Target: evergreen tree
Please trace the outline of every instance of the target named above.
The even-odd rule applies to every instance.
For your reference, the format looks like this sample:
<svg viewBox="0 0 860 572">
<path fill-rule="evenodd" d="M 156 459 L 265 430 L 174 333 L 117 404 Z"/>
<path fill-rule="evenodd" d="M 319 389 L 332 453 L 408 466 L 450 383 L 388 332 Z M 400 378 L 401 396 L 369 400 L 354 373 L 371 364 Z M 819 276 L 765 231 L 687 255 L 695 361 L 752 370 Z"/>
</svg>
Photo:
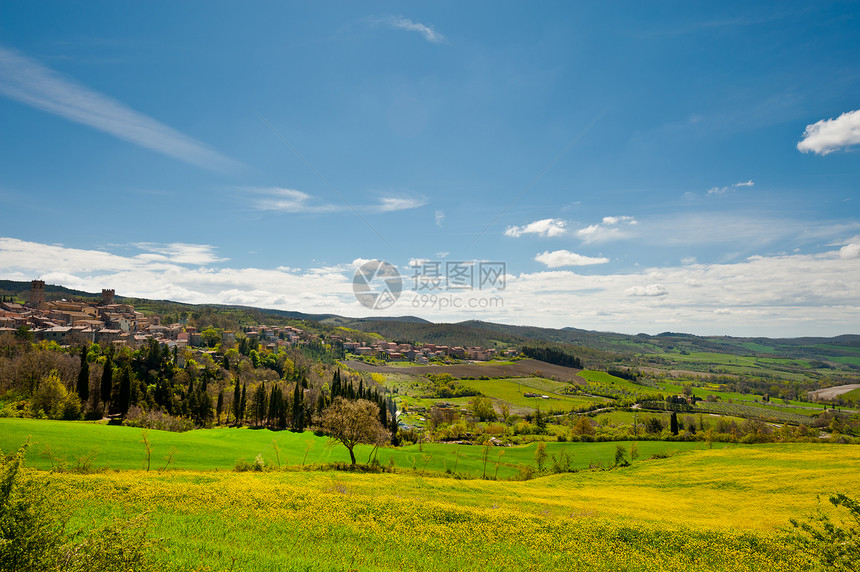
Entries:
<svg viewBox="0 0 860 572">
<path fill-rule="evenodd" d="M 247 382 L 242 387 L 242 391 L 240 400 L 239 415 L 239 421 L 244 421 L 246 412 L 247 402 Z"/>
<path fill-rule="evenodd" d="M 670 430 L 673 435 L 678 435 L 679 431 L 679 426 L 678 422 L 677 413 L 673 411 L 670 418 Z"/>
<path fill-rule="evenodd" d="M 305 427 L 304 408 L 304 392 L 299 381 L 296 385 L 293 398 L 292 411 L 292 429 L 299 432 L 303 431 Z"/>
<path fill-rule="evenodd" d="M 209 393 L 205 391 L 204 392 L 201 387 L 196 393 L 197 408 L 195 412 L 198 420 L 198 424 L 202 426 L 208 426 L 212 418 L 212 412 L 213 408 L 212 399 Z"/>
<path fill-rule="evenodd" d="M 108 413 L 109 404 L 111 401 L 111 395 L 113 387 L 113 367 L 112 352 L 108 351 L 100 384 L 100 396 L 103 403 L 104 403 L 105 413 Z"/>
<path fill-rule="evenodd" d="M 120 380 L 117 408 L 119 412 L 124 418 L 127 414 L 130 406 L 132 377 L 130 365 L 127 365 L 123 368 Z"/>
<path fill-rule="evenodd" d="M 83 404 L 85 404 L 89 398 L 89 367 L 87 359 L 87 346 L 86 344 L 81 347 L 81 367 L 79 373 L 77 384 L 77 392 Z"/>
<path fill-rule="evenodd" d="M 241 392 L 241 390 L 238 377 L 235 381 L 234 393 L 233 398 L 233 403 L 234 423 L 238 424 L 240 419 Z"/>
<path fill-rule="evenodd" d="M 266 418 L 268 412 L 267 403 L 267 395 L 264 382 L 259 384 L 254 396 L 254 406 L 253 410 L 255 422 L 258 426 L 263 424 Z"/>
<path fill-rule="evenodd" d="M 217 418 L 220 423 L 220 418 L 222 414 L 224 406 L 224 391 L 223 389 L 219 392 L 216 406 Z"/>
</svg>

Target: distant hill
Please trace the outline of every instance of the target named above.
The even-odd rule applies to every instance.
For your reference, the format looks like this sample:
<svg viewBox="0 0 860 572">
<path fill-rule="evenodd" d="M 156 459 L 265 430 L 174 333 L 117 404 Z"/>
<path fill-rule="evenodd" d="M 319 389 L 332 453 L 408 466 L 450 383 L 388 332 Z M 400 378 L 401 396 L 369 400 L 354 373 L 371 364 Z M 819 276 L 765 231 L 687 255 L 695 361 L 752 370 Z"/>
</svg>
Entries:
<svg viewBox="0 0 860 572">
<path fill-rule="evenodd" d="M 199 324 L 212 325 L 227 329 L 266 323 L 272 324 L 297 323 L 322 333 L 332 333 L 338 328 L 347 328 L 401 342 L 421 342 L 452 346 L 515 347 L 528 343 L 566 345 L 589 363 L 611 363 L 638 355 L 673 360 L 680 356 L 699 353 L 711 353 L 820 361 L 855 370 L 860 369 L 860 335 L 852 334 L 829 338 L 811 337 L 785 339 L 700 336 L 685 333 L 665 332 L 656 335 L 640 334 L 633 335 L 586 330 L 570 327 L 558 329 L 470 320 L 457 323 L 434 323 L 414 316 L 354 318 L 330 314 L 317 314 L 234 305 L 194 304 L 124 297 L 117 295 L 116 301 L 129 303 L 143 311 L 157 313 L 169 321 L 194 320 Z M 70 289 L 59 285 L 45 285 L 46 299 L 99 299 L 101 294 Z M 15 295 L 24 300 L 28 299 L 30 282 L 0 280 L 0 295 Z"/>
</svg>

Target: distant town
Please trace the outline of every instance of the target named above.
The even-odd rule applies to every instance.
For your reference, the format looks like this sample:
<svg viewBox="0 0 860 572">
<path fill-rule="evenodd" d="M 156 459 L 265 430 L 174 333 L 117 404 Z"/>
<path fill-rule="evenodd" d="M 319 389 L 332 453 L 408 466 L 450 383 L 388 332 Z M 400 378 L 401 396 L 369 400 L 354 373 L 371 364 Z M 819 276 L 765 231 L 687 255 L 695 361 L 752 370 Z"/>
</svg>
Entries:
<svg viewBox="0 0 860 572">
<path fill-rule="evenodd" d="M 26 329 L 35 341 L 47 341 L 66 346 L 93 343 L 101 345 L 125 346 L 136 349 L 154 340 L 172 350 L 209 345 L 197 328 L 182 323 L 162 324 L 159 315 L 146 315 L 128 304 L 115 303 L 115 290 L 103 288 L 101 300 L 97 302 L 58 300 L 45 301 L 45 281 L 32 280 L 28 302 L 24 304 L 8 301 L 0 301 L 0 333 L 7 332 L 14 333 Z M 344 351 L 360 357 L 392 361 L 409 361 L 424 365 L 435 359 L 453 359 L 483 361 L 517 355 L 517 350 L 511 349 L 498 352 L 493 348 L 401 343 L 379 340 L 372 343 L 362 343 L 345 336 L 331 335 L 325 341 L 331 345 L 342 345 Z M 248 337 L 256 337 L 264 348 L 274 352 L 281 348 L 306 345 L 321 341 L 317 335 L 292 326 L 274 326 L 259 325 L 244 329 L 243 334 Z M 236 341 L 237 331 L 220 331 L 221 343 L 232 343 Z"/>
</svg>

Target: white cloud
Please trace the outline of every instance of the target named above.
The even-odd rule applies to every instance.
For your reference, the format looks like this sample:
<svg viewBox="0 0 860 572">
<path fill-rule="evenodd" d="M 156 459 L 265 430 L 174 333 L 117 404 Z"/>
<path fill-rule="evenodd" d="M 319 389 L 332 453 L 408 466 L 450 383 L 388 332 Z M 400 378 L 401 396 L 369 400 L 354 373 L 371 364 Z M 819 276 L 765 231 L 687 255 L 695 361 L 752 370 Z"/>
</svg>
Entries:
<svg viewBox="0 0 860 572">
<path fill-rule="evenodd" d="M 551 252 L 547 251 L 541 254 L 535 255 L 535 260 L 542 263 L 551 268 L 567 266 L 578 266 L 600 264 L 604 264 L 609 262 L 609 258 L 595 258 L 582 255 L 565 250 L 559 250 Z"/>
<path fill-rule="evenodd" d="M 854 145 L 860 144 L 860 109 L 844 113 L 835 119 L 821 120 L 806 127 L 802 140 L 797 145 L 797 150 L 806 153 L 811 152 L 821 155 L 825 155 L 839 149 Z"/>
<path fill-rule="evenodd" d="M 638 221 L 634 218 L 630 216 L 607 216 L 602 219 L 602 224 L 593 224 L 579 230 L 574 234 L 585 243 L 600 242 L 604 242 L 612 240 L 616 240 L 631 237 L 630 227 L 638 225 Z"/>
<path fill-rule="evenodd" d="M 860 258 L 860 237 L 855 237 L 854 239 L 840 249 L 839 254 L 842 259 L 856 259 Z"/>
<path fill-rule="evenodd" d="M 450 305 L 447 310 L 411 307 L 413 281 L 404 273 L 404 294 L 386 315 L 414 314 L 440 323 L 475 318 L 492 321 L 554 327 L 570 326 L 603 331 L 659 333 L 668 330 L 702 334 L 785 337 L 856 333 L 860 319 L 860 238 L 854 237 L 820 253 L 753 256 L 739 262 L 719 264 L 696 263 L 603 274 L 592 272 L 585 274 L 559 269 L 517 274 L 509 263 L 505 290 L 497 293 L 504 303 L 494 307 L 470 309 L 467 304 Z M 253 306 L 318 313 L 330 312 L 348 316 L 366 316 L 369 312 L 357 303 L 352 292 L 352 275 L 364 259 L 315 269 L 227 267 L 222 263 L 201 265 L 149 258 L 153 254 L 167 257 L 169 252 L 186 261 L 189 249 L 173 244 L 154 246 L 160 251 L 124 256 L 98 249 L 79 249 L 24 241 L 12 238 L 0 238 L 0 279 L 29 280 L 39 276 L 47 282 L 92 292 L 111 287 L 122 295 L 196 303 L 239 303 Z M 477 290 L 453 294 L 465 300 L 491 295 Z M 216 257 L 214 248 L 201 245 L 199 262 Z"/>
<path fill-rule="evenodd" d="M 200 167 L 220 171 L 235 169 L 239 164 L 178 131 L 134 110 L 111 98 L 64 77 L 36 61 L 26 57 L 15 51 L 0 46 L 0 94 L 28 105 L 104 132 L 137 145 Z"/>
<path fill-rule="evenodd" d="M 732 185 L 734 187 L 751 187 L 755 185 L 755 184 L 751 179 L 745 182 L 739 182 Z"/>
<path fill-rule="evenodd" d="M 379 22 L 391 28 L 401 30 L 420 33 L 428 42 L 435 43 L 442 43 L 447 40 L 443 35 L 432 28 L 432 27 L 419 22 L 415 22 L 407 18 L 400 16 L 391 16 L 381 20 Z"/>
<path fill-rule="evenodd" d="M 445 213 L 441 210 L 436 210 L 435 213 L 435 224 L 440 227 L 441 227 L 446 217 Z"/>
<path fill-rule="evenodd" d="M 567 232 L 565 221 L 558 219 L 542 219 L 523 226 L 511 226 L 506 229 L 504 235 L 512 237 L 519 237 L 528 234 L 533 234 L 544 237 L 555 237 L 563 235 Z"/>
<path fill-rule="evenodd" d="M 626 223 L 632 225 L 639 223 L 633 217 L 629 216 L 608 216 L 603 218 L 603 224 L 608 225 L 616 225 L 622 223 Z"/>
<path fill-rule="evenodd" d="M 634 286 L 625 290 L 625 295 L 630 296 L 653 297 L 665 296 L 669 293 L 664 286 L 660 284 L 653 284 L 645 286 Z"/>
</svg>

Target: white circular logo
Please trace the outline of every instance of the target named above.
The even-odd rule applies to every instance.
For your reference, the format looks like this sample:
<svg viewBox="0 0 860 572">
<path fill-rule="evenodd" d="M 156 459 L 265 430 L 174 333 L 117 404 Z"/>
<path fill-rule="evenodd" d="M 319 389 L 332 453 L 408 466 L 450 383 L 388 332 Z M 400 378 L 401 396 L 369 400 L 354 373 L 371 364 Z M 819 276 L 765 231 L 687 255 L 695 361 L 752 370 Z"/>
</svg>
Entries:
<svg viewBox="0 0 860 572">
<path fill-rule="evenodd" d="M 394 266 L 384 261 L 376 260 L 371 260 L 359 267 L 354 276 L 353 283 L 353 289 L 356 299 L 364 306 L 373 310 L 383 310 L 392 306 L 400 296 L 402 289 L 402 280 L 400 274 Z"/>
</svg>

